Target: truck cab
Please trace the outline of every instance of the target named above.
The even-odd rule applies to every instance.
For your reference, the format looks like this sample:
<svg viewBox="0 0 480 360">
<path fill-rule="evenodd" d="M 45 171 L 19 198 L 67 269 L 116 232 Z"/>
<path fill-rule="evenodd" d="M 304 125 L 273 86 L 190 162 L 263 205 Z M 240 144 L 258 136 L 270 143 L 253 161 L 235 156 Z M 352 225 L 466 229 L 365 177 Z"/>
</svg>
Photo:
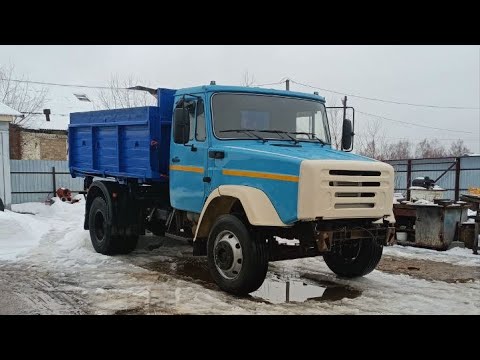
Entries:
<svg viewBox="0 0 480 360">
<path fill-rule="evenodd" d="M 88 190 L 85 223 L 97 251 L 107 254 L 132 251 L 139 235 L 148 229 L 156 234 L 192 241 L 195 255 L 207 255 L 211 275 L 222 290 L 237 294 L 245 294 L 257 289 L 265 278 L 269 261 L 322 255 L 330 269 L 340 276 L 349 277 L 363 276 L 372 271 L 380 260 L 383 246 L 392 242 L 393 167 L 387 164 L 352 153 L 353 127 L 351 120 L 344 119 L 341 151 L 332 148 L 325 99 L 319 95 L 260 88 L 209 85 L 178 90 L 158 89 L 158 109 L 147 110 L 144 133 L 139 130 L 140 110 L 126 109 L 118 116 L 107 119 L 108 111 L 87 115 L 72 115 L 70 138 L 72 150 L 70 159 L 72 176 L 84 176 Z M 109 167 L 105 155 L 96 154 L 92 142 L 92 163 L 86 166 L 76 148 L 89 125 L 92 133 L 107 132 L 105 125 L 116 128 L 116 138 L 112 137 L 117 167 Z M 296 240 L 296 246 L 280 245 L 278 238 Z M 103 116 L 104 120 L 97 131 L 91 125 Z M 115 181 L 92 181 L 98 175 Z M 150 145 L 141 155 L 142 144 Z M 142 173 L 141 166 L 147 167 Z"/>
</svg>

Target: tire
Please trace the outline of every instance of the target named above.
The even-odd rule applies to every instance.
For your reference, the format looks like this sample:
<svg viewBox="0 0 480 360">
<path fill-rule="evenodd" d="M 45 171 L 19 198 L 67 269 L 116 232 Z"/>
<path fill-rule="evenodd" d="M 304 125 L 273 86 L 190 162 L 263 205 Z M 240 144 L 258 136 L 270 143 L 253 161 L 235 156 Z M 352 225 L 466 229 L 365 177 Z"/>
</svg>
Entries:
<svg viewBox="0 0 480 360">
<path fill-rule="evenodd" d="M 245 295 L 258 289 L 262 284 L 265 279 L 268 268 L 268 250 L 266 241 L 263 239 L 254 239 L 243 222 L 235 216 L 229 214 L 220 216 L 215 222 L 210 232 L 207 244 L 207 253 L 209 270 L 212 277 L 219 287 L 224 291 L 237 295 Z"/>
<path fill-rule="evenodd" d="M 114 243 L 114 248 L 115 248 L 114 252 L 117 254 L 128 254 L 132 252 L 137 246 L 139 236 L 131 233 L 131 229 L 125 226 L 125 227 L 118 228 L 119 232 L 115 238 Z"/>
<path fill-rule="evenodd" d="M 339 276 L 349 278 L 360 277 L 368 274 L 373 271 L 378 264 L 381 258 L 383 250 L 383 245 L 379 244 L 375 239 L 367 239 L 359 241 L 354 244 L 343 244 L 334 251 L 323 255 L 324 260 L 327 265 L 333 272 Z"/>
<path fill-rule="evenodd" d="M 94 248 L 97 252 L 106 255 L 111 255 L 115 253 L 115 248 L 114 244 L 115 240 L 112 234 L 111 217 L 108 213 L 108 208 L 104 199 L 100 197 L 96 197 L 93 201 L 89 213 L 89 228 L 91 241 Z"/>
<path fill-rule="evenodd" d="M 94 199 L 90 208 L 89 217 L 89 228 L 91 241 L 94 248 L 97 252 L 105 255 L 126 254 L 130 253 L 136 248 L 138 240 L 138 235 L 133 234 L 129 225 L 113 227 L 112 224 L 112 217 L 108 212 L 108 208 L 104 198 L 98 197 Z M 114 234 L 112 231 L 114 228 Z"/>
</svg>

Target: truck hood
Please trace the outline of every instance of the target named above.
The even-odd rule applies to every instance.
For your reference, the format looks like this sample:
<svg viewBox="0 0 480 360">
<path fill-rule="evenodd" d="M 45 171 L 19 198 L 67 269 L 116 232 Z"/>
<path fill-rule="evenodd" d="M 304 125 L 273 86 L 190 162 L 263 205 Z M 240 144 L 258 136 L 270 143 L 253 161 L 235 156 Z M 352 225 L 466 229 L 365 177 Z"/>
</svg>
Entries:
<svg viewBox="0 0 480 360">
<path fill-rule="evenodd" d="M 285 159 L 289 158 L 292 160 L 296 159 L 297 161 L 308 160 L 337 160 L 376 161 L 376 160 L 363 156 L 333 149 L 328 145 L 322 146 L 321 144 L 313 143 L 300 143 L 301 147 L 285 146 L 289 143 L 283 142 L 272 142 L 274 141 L 263 144 L 253 143 L 248 143 L 248 147 L 243 144 L 229 144 L 226 148 L 236 149 L 237 151 L 256 153 L 257 155 L 261 153 L 265 156 L 270 156 L 274 158 L 281 158 Z"/>
</svg>

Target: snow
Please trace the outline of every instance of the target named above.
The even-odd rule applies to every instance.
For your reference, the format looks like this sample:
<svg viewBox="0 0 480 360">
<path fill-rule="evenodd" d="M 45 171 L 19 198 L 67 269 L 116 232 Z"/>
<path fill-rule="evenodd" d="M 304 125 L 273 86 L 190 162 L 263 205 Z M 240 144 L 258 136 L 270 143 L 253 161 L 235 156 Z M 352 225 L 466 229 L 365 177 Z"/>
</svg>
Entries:
<svg viewBox="0 0 480 360">
<path fill-rule="evenodd" d="M 424 199 L 420 199 L 416 201 L 413 203 L 416 205 L 437 205 L 432 202 Z"/>
<path fill-rule="evenodd" d="M 21 116 L 22 114 L 16 110 L 12 108 L 1 102 L 0 103 L 0 115 L 15 116 Z"/>
<path fill-rule="evenodd" d="M 36 215 L 41 213 L 46 214 L 50 211 L 46 204 L 37 202 L 30 202 L 28 203 L 16 204 L 12 204 L 12 211 L 19 213 L 28 213 Z"/>
<path fill-rule="evenodd" d="M 415 190 L 434 191 L 444 191 L 446 190 L 437 185 L 435 185 L 432 189 L 428 189 L 420 186 L 411 186 L 410 185 L 409 190 Z"/>
<path fill-rule="evenodd" d="M 476 216 L 477 212 L 472 210 L 468 209 L 467 215 L 468 217 L 472 217 Z"/>
<path fill-rule="evenodd" d="M 384 247 L 383 254 L 398 257 L 408 258 L 422 260 L 427 260 L 448 263 L 461 266 L 480 266 L 480 256 L 473 254 L 471 249 L 455 247 L 449 250 L 443 251 L 412 247 L 406 247 L 398 245 Z"/>
<path fill-rule="evenodd" d="M 43 235 L 47 233 L 50 227 L 46 224 L 38 220 L 33 215 L 23 215 L 7 210 L 4 212 L 0 212 L 0 260 L 13 260 L 20 256 L 25 254 L 31 249 L 37 246 Z"/>
<path fill-rule="evenodd" d="M 150 251 L 140 247 L 130 255 L 109 257 L 96 253 L 91 244 L 88 231 L 83 230 L 84 204 L 83 198 L 79 203 L 71 204 L 56 201 L 50 206 L 38 203 L 14 205 L 12 210 L 35 213 L 36 215 L 23 214 L 7 211 L 0 214 L 0 259 L 19 267 L 55 275 L 59 281 L 55 288 L 55 293 L 78 294 L 89 307 L 89 311 L 96 314 L 112 314 L 120 310 L 140 309 L 149 314 L 480 314 L 480 283 L 477 279 L 463 283 L 451 283 L 425 280 L 406 275 L 391 274 L 376 270 L 366 277 L 350 280 L 338 278 L 329 270 L 321 257 L 274 262 L 269 265 L 268 281 L 250 297 L 242 298 L 232 296 L 196 278 L 174 276 L 168 271 L 151 270 L 153 265 L 173 270 L 181 268 L 186 260 L 198 262 L 200 267 L 206 268 L 206 260 L 191 257 L 191 246 L 159 238 L 145 237 L 145 241 L 152 238 L 159 242 L 159 247 Z M 473 255 L 469 249 L 456 248 L 444 252 L 408 247 L 394 246 L 384 248 L 384 255 L 451 263 L 456 265 L 480 267 L 480 256 Z M 301 290 L 311 290 L 314 297 L 321 297 L 327 290 L 327 286 L 317 284 L 332 284 L 351 287 L 361 295 L 354 298 L 344 298 L 334 301 L 314 300 L 297 293 Z M 262 299 L 261 292 L 269 292 L 279 299 L 285 289 L 285 280 L 291 281 L 290 290 L 294 291 L 288 303 L 280 301 Z"/>
</svg>

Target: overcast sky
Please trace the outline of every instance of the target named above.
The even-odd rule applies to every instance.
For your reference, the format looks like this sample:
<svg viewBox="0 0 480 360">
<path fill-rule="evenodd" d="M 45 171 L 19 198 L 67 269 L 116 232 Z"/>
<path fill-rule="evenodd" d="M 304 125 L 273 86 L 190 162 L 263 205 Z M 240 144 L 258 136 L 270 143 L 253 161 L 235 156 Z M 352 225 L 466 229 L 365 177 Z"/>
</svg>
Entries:
<svg viewBox="0 0 480 360">
<path fill-rule="evenodd" d="M 285 77 L 326 89 L 358 95 L 402 102 L 448 106 L 480 107 L 480 48 L 476 46 L 230 46 L 0 46 L 0 64 L 15 64 L 17 73 L 26 75 L 31 80 L 38 81 L 95 85 L 106 85 L 111 75 L 116 74 L 122 77 L 134 76 L 150 86 L 177 88 L 206 84 L 213 80 L 220 84 L 240 85 L 243 81 L 243 75 L 246 70 L 255 77 L 255 82 L 259 84 L 276 82 Z M 466 131 L 471 133 L 435 130 L 380 120 L 390 141 L 408 137 L 415 142 L 425 137 L 436 137 L 448 145 L 452 139 L 463 138 L 472 151 L 480 152 L 480 110 L 432 109 L 376 102 L 351 97 L 348 101 L 356 110 L 400 120 L 429 126 Z M 319 90 L 320 95 L 325 96 L 330 104 L 336 101 L 339 106 L 341 95 Z M 357 129 L 360 133 L 366 122 L 371 121 L 371 117 L 357 113 Z M 291 90 L 310 92 L 315 91 L 292 83 Z"/>
</svg>

